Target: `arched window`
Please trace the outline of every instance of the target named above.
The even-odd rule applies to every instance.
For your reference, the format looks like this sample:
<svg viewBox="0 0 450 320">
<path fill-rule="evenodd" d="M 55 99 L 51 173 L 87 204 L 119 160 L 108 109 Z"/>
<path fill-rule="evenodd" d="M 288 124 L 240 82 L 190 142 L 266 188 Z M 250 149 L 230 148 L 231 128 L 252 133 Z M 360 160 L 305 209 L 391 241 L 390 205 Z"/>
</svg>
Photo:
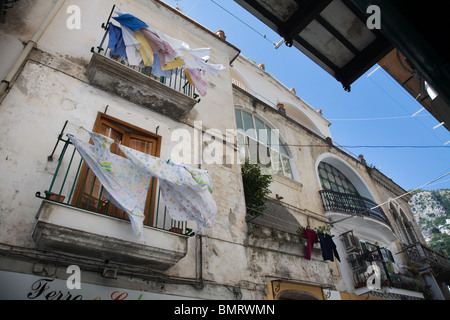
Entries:
<svg viewBox="0 0 450 320">
<path fill-rule="evenodd" d="M 280 174 L 293 179 L 292 167 L 288 150 L 279 135 L 278 130 L 273 128 L 260 118 L 240 109 L 235 108 L 236 119 L 236 123 L 238 131 L 238 142 L 239 154 L 241 162 L 247 161 L 251 163 L 257 163 L 269 169 L 274 173 Z"/>
<path fill-rule="evenodd" d="M 335 167 L 322 161 L 319 165 L 319 175 L 323 190 L 326 190 L 343 193 L 355 195 L 359 195 L 358 191 L 345 175 Z"/>
</svg>

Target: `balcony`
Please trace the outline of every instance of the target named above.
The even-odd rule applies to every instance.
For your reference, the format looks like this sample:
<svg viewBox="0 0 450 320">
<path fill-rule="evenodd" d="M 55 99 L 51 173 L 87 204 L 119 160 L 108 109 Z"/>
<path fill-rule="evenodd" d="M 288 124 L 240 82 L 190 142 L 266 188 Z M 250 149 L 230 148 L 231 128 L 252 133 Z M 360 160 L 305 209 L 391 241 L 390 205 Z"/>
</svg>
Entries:
<svg viewBox="0 0 450 320">
<path fill-rule="evenodd" d="M 322 198 L 325 210 L 328 211 L 334 211 L 346 213 L 351 214 L 356 214 L 375 219 L 384 223 L 390 226 L 390 223 L 388 219 L 381 208 L 374 202 L 369 199 L 359 196 L 348 194 L 331 191 L 326 191 L 322 190 L 324 191 L 320 191 Z"/>
<path fill-rule="evenodd" d="M 156 76 L 153 72 L 152 67 L 131 66 L 122 58 L 118 56 L 113 56 L 105 41 L 108 37 L 110 20 L 116 7 L 114 4 L 107 22 L 102 24 L 102 27 L 105 31 L 103 38 L 99 46 L 90 48 L 93 54 L 87 69 L 87 77 L 91 84 L 103 90 L 117 95 L 124 99 L 142 106 L 169 117 L 175 120 L 179 120 L 186 116 L 199 101 L 195 87 L 191 85 L 183 69 L 179 68 L 173 69 L 169 71 L 170 75 L 160 76 Z"/>
<path fill-rule="evenodd" d="M 370 293 L 381 298 L 416 299 L 424 299 L 424 294 L 426 291 L 426 286 L 423 280 L 419 278 L 407 269 L 403 269 L 400 273 L 392 259 L 388 259 L 385 249 L 373 244 L 366 243 L 365 246 L 358 251 L 348 253 L 347 259 L 352 270 L 353 274 L 353 282 L 355 289 L 355 293 L 359 295 Z M 376 267 L 378 270 L 379 283 L 375 285 L 373 282 L 374 278 L 373 271 Z M 370 289 L 367 285 L 368 282 L 375 286 Z M 367 270 L 371 266 L 373 270 Z"/>
<path fill-rule="evenodd" d="M 397 239 L 392 230 L 391 223 L 381 208 L 372 200 L 356 195 L 325 190 L 321 190 L 320 193 L 327 218 L 332 222 L 340 221 L 341 226 L 348 222 L 348 230 L 352 230 L 355 224 L 359 226 L 359 230 L 374 240 L 389 243 Z"/>
<path fill-rule="evenodd" d="M 441 273 L 446 273 L 450 272 L 450 259 L 444 255 L 418 242 L 410 245 L 403 245 L 403 251 L 412 265 L 415 265 L 420 267 L 426 264 L 430 265 L 437 275 Z"/>
<path fill-rule="evenodd" d="M 187 243 L 189 236 L 193 235 L 192 230 L 187 227 L 187 223 L 172 220 L 168 214 L 161 197 L 158 182 L 155 178 L 150 184 L 146 216 L 144 223 L 144 233 L 145 243 L 138 241 L 132 230 L 131 224 L 126 214 L 111 203 L 105 195 L 106 191 L 86 166 L 77 151 L 69 141 L 62 139 L 60 134 L 58 141 L 64 143 L 50 186 L 42 193 L 37 191 L 36 196 L 43 199 L 32 235 L 37 247 L 46 250 L 53 250 L 76 255 L 132 264 L 142 265 L 157 270 L 165 270 L 173 266 L 187 254 Z"/>
<path fill-rule="evenodd" d="M 196 99 L 198 96 L 181 69 L 173 69 L 170 77 L 157 77 L 152 74 L 150 67 L 140 68 L 129 67 L 126 63 L 115 60 L 111 57 L 94 52 L 87 70 L 87 75 L 91 84 L 103 90 L 117 95 L 124 99 L 142 106 L 169 117 L 175 120 L 179 120 L 187 115 L 190 111 L 198 102 Z"/>
</svg>

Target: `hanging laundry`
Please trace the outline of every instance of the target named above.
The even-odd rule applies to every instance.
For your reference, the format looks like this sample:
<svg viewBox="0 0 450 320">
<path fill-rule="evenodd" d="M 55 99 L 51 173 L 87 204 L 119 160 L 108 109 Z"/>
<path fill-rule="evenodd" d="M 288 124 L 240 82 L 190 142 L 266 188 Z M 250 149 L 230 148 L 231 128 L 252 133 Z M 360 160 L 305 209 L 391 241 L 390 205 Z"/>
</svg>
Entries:
<svg viewBox="0 0 450 320">
<path fill-rule="evenodd" d="M 96 133 L 90 132 L 89 133 L 95 145 L 86 143 L 73 136 L 69 135 L 68 137 L 82 157 L 84 161 L 100 182 L 110 196 L 110 200 L 122 210 L 126 211 L 137 239 L 145 241 L 143 232 L 144 210 L 151 176 L 133 165 L 129 160 L 118 155 L 110 154 L 110 147 L 114 140 Z M 105 170 L 100 162 L 107 162 L 111 163 L 110 170 Z"/>
<path fill-rule="evenodd" d="M 209 176 L 210 175 L 207 175 L 207 179 L 205 179 L 205 174 L 201 175 L 198 171 L 192 170 L 187 169 L 187 167 L 185 167 L 191 174 L 195 181 L 201 186 L 206 186 L 211 194 L 213 193 L 213 189 L 211 180 Z"/>
<path fill-rule="evenodd" d="M 201 71 L 197 69 L 185 69 L 185 72 L 191 85 L 195 87 L 202 96 L 204 96 L 207 94 L 207 90 L 209 87 L 208 83 L 207 83 L 202 79 L 201 75 Z"/>
<path fill-rule="evenodd" d="M 220 71 L 225 69 L 226 68 L 222 65 L 218 64 L 213 64 L 207 63 L 199 59 L 195 59 L 195 61 L 191 60 L 187 58 L 184 58 L 186 65 L 186 67 L 194 69 L 196 68 L 202 70 L 203 70 L 209 73 L 215 77 L 217 77 Z"/>
<path fill-rule="evenodd" d="M 145 66 L 152 66 L 154 61 L 154 53 L 151 46 L 149 44 L 143 34 L 139 33 L 140 32 L 135 31 L 134 35 L 135 35 L 136 40 L 140 42 L 141 45 L 139 51 L 141 55 L 143 62 Z"/>
<path fill-rule="evenodd" d="M 146 29 L 154 33 L 161 39 L 169 44 L 176 54 L 173 58 L 178 57 L 185 58 L 187 53 L 189 55 L 194 59 L 199 59 L 205 61 L 210 60 L 210 48 L 198 48 L 192 49 L 188 44 L 183 41 L 173 38 L 167 35 L 156 29 L 152 28 L 148 26 Z"/>
<path fill-rule="evenodd" d="M 125 57 L 127 56 L 126 51 L 126 46 L 123 39 L 122 30 L 121 28 L 114 25 L 114 24 L 110 23 L 109 26 L 109 38 L 108 47 L 111 51 L 112 56 L 118 56 Z"/>
<path fill-rule="evenodd" d="M 334 262 L 334 256 L 339 262 L 341 261 L 339 255 L 337 251 L 336 245 L 333 240 L 331 235 L 319 231 L 317 234 L 318 234 L 322 252 L 322 254 L 324 261 L 328 260 Z"/>
<path fill-rule="evenodd" d="M 174 51 L 170 45 L 165 41 L 159 38 L 155 33 L 151 32 L 148 28 L 145 28 L 140 30 L 140 31 L 144 36 L 148 43 L 151 47 L 152 48 L 154 53 L 159 55 L 160 59 L 162 65 L 164 65 L 169 61 L 173 61 L 175 58 Z"/>
<path fill-rule="evenodd" d="M 127 58 L 129 65 L 134 66 L 140 66 L 143 60 L 140 51 L 141 43 L 135 38 L 134 33 L 133 31 L 128 28 L 124 26 L 121 26 L 124 42 L 126 46 L 126 50 Z"/>
<path fill-rule="evenodd" d="M 138 239 L 144 240 L 143 231 L 144 210 L 150 182 L 153 176 L 159 179 L 162 197 L 172 219 L 179 221 L 195 221 L 199 227 L 197 233 L 201 234 L 206 226 L 210 226 L 212 220 L 215 216 L 217 209 L 215 202 L 212 196 L 213 188 L 212 181 L 207 171 L 169 162 L 121 145 L 118 146 L 127 158 L 110 153 L 110 146 L 115 141 L 102 135 L 88 131 L 95 145 L 86 143 L 73 136 L 69 135 L 70 140 L 78 151 L 87 165 L 92 171 L 110 196 L 113 203 L 128 214 L 135 234 Z M 108 164 L 106 169 L 104 163 Z"/>
<path fill-rule="evenodd" d="M 204 227 L 210 226 L 212 220 L 216 214 L 217 208 L 214 200 L 212 196 L 212 182 L 207 170 L 196 169 L 183 165 L 176 164 L 172 162 L 165 162 L 160 159 L 124 146 L 119 146 L 121 150 L 132 163 L 141 170 L 159 179 L 161 193 L 168 211 L 172 219 L 179 221 L 194 221 L 198 224 L 199 228 L 196 232 L 202 234 Z"/>
<path fill-rule="evenodd" d="M 168 62 L 167 61 L 165 65 L 162 65 L 162 62 L 161 65 L 162 70 L 167 71 L 165 70 L 170 70 L 178 68 L 184 66 L 185 64 L 184 60 L 179 58 L 176 58 L 174 61 Z"/>
<path fill-rule="evenodd" d="M 125 50 L 125 55 L 129 65 L 134 66 L 152 66 L 152 70 L 160 73 L 177 68 L 191 69 L 187 72 L 190 74 L 190 83 L 204 96 L 209 87 L 202 78 L 204 71 L 216 77 L 225 67 L 219 64 L 211 64 L 207 62 L 210 58 L 210 48 L 192 48 L 185 42 L 171 37 L 149 26 L 144 22 L 134 16 L 116 8 L 115 12 L 118 16 L 113 18 L 120 24 L 120 28 L 113 26 L 110 30 L 110 43 L 108 47 L 111 49 L 112 54 L 120 49 L 120 55 L 123 56 Z M 120 36 L 119 31 L 121 31 L 123 41 L 120 41 Z M 192 71 L 197 69 L 202 72 L 197 72 Z M 154 58 L 158 54 L 158 60 Z"/>
<path fill-rule="evenodd" d="M 305 228 L 301 236 L 306 239 L 307 239 L 307 244 L 305 253 L 305 257 L 308 261 L 309 260 L 311 259 L 312 249 L 314 244 L 319 242 L 318 236 L 317 235 L 317 231 L 306 228 Z"/>
<path fill-rule="evenodd" d="M 152 66 L 152 74 L 159 77 L 164 77 L 168 78 L 171 77 L 171 71 L 169 70 L 162 70 L 161 64 L 160 61 L 158 54 L 154 54 L 154 62 Z"/>
<path fill-rule="evenodd" d="M 130 14 L 124 13 L 118 15 L 120 16 L 116 17 L 112 17 L 123 26 L 127 27 L 133 31 L 135 31 L 139 29 L 148 27 L 148 25 L 139 19 L 132 15 Z"/>
</svg>

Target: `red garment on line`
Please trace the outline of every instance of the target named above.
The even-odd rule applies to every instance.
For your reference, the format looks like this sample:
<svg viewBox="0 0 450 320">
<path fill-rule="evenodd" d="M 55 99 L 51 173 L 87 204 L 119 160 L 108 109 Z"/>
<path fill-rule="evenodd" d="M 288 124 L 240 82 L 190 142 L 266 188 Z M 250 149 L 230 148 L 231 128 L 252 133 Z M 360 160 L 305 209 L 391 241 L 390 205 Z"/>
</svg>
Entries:
<svg viewBox="0 0 450 320">
<path fill-rule="evenodd" d="M 307 244 L 306 248 L 305 257 L 308 261 L 309 260 L 311 259 L 312 248 L 314 244 L 319 242 L 318 236 L 316 231 L 308 229 L 304 229 L 304 232 L 302 233 L 302 237 L 306 239 L 307 239 Z"/>
</svg>

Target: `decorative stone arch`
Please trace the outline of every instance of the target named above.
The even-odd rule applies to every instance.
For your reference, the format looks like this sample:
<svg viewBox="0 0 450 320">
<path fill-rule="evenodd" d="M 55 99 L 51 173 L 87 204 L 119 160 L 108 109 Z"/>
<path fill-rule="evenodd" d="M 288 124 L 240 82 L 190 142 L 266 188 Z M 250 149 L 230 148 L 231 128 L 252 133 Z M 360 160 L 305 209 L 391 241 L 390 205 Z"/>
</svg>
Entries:
<svg viewBox="0 0 450 320">
<path fill-rule="evenodd" d="M 379 213 L 378 217 L 368 216 L 364 214 L 361 215 L 357 213 L 363 213 L 366 205 L 352 208 L 354 210 L 361 210 L 361 212 L 355 212 L 349 211 L 339 208 L 326 209 L 325 215 L 332 223 L 333 227 L 337 229 L 340 234 L 353 229 L 355 235 L 358 237 L 362 236 L 368 240 L 378 242 L 387 246 L 398 238 L 391 229 L 389 220 L 383 218 L 384 213 Z M 328 164 L 341 172 L 357 191 L 358 195 L 352 195 L 352 197 L 359 196 L 364 203 L 369 200 L 375 205 L 377 202 L 373 194 L 363 179 L 346 161 L 331 153 L 324 153 L 318 157 L 315 164 L 316 174 L 320 188 L 324 191 L 321 181 L 319 173 L 319 164 L 322 163 Z M 338 193 L 334 195 L 341 200 L 348 200 L 345 193 Z M 323 198 L 324 204 L 326 201 Z"/>
<path fill-rule="evenodd" d="M 281 144 L 283 144 L 288 156 L 290 160 L 290 164 L 292 172 L 292 179 L 298 182 L 300 182 L 299 174 L 296 167 L 293 154 L 292 151 L 283 135 L 280 131 L 278 127 L 278 126 L 275 125 L 263 115 L 259 114 L 256 112 L 243 105 L 235 104 L 234 106 L 235 110 L 237 109 L 249 113 L 253 116 L 258 118 L 272 130 L 278 130 L 279 134 L 278 138 L 279 138 Z"/>
<path fill-rule="evenodd" d="M 414 224 L 409 216 L 405 214 L 405 213 L 395 201 L 391 201 L 389 204 L 389 209 L 392 215 L 397 229 L 400 237 L 403 243 L 408 244 L 413 244 L 419 241 L 419 240 L 413 226 Z"/>
<path fill-rule="evenodd" d="M 305 284 L 283 280 L 274 280 L 269 283 L 269 289 L 271 293 L 269 296 L 271 299 L 278 300 L 325 300 L 324 295 L 322 287 L 314 285 L 309 284 Z"/>
<path fill-rule="evenodd" d="M 277 295 L 277 300 L 323 300 L 318 297 L 312 293 L 304 291 L 294 290 L 284 290 Z"/>
<path fill-rule="evenodd" d="M 234 105 L 235 109 L 239 109 L 255 116 L 261 120 L 271 128 L 269 129 L 278 130 L 280 129 L 275 125 L 272 122 L 262 115 L 255 112 L 249 109 L 242 105 L 236 104 Z M 284 137 L 280 131 L 279 137 L 282 143 L 284 144 L 289 156 L 292 158 L 293 156 L 289 146 L 288 147 L 287 142 Z"/>
<path fill-rule="evenodd" d="M 315 164 L 316 176 L 319 183 L 320 188 L 322 188 L 319 175 L 318 169 L 321 162 L 327 163 L 332 166 L 339 170 L 343 174 L 344 174 L 357 190 L 360 195 L 365 198 L 375 201 L 374 196 L 365 182 L 360 176 L 349 164 L 339 157 L 331 153 L 324 153 L 318 157 Z"/>
<path fill-rule="evenodd" d="M 245 76 L 244 76 L 238 71 L 234 68 L 231 68 L 231 75 L 232 83 L 243 90 L 253 94 L 255 92 L 253 87 L 250 82 L 250 81 L 247 80 Z"/>
<path fill-rule="evenodd" d="M 302 125 L 306 127 L 315 133 L 321 136 L 324 136 L 314 122 L 307 114 L 291 103 L 280 100 L 281 101 L 277 102 L 283 104 L 286 111 L 287 116 L 292 119 L 296 121 Z"/>
</svg>

